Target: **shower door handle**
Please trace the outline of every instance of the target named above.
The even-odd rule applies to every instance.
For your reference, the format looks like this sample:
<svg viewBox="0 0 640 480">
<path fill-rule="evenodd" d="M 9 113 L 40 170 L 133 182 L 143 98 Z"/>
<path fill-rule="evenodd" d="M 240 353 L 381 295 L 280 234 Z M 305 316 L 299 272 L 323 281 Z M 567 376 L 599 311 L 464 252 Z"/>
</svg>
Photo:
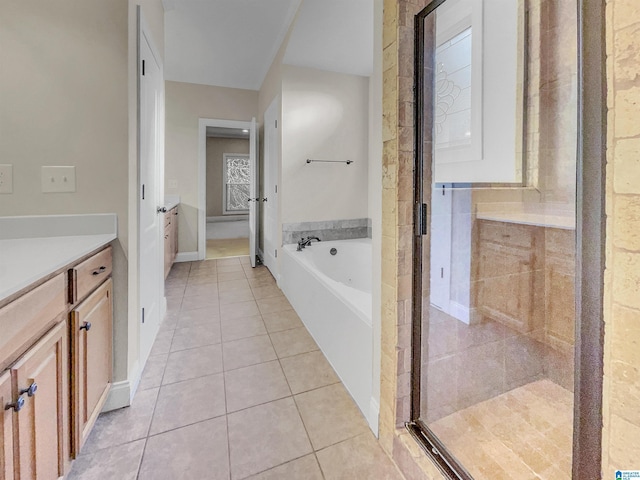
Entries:
<svg viewBox="0 0 640 480">
<path fill-rule="evenodd" d="M 428 217 L 428 203 L 419 203 L 414 205 L 414 226 L 415 236 L 427 235 Z"/>
</svg>

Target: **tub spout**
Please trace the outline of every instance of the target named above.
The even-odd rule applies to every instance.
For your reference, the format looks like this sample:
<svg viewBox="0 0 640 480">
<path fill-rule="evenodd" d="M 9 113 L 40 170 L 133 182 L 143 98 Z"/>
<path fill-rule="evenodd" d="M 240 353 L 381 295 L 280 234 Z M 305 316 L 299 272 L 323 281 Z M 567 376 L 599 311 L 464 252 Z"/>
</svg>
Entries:
<svg viewBox="0 0 640 480">
<path fill-rule="evenodd" d="M 310 236 L 306 238 L 301 238 L 301 240 L 297 242 L 297 251 L 300 251 L 306 247 L 311 245 L 312 240 L 321 241 L 318 237 L 312 236 Z"/>
</svg>

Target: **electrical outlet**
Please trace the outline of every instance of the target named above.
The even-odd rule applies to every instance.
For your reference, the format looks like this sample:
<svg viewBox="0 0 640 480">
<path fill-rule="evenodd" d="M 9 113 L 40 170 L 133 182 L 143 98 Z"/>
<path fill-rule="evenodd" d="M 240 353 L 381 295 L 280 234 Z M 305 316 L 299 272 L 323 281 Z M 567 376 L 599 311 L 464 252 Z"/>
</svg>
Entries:
<svg viewBox="0 0 640 480">
<path fill-rule="evenodd" d="M 76 183 L 75 166 L 43 166 L 41 170 L 41 177 L 42 193 L 76 192 Z"/>
<path fill-rule="evenodd" d="M 13 166 L 10 164 L 0 164 L 0 194 L 9 194 L 13 193 L 12 176 L 12 172 Z"/>
</svg>

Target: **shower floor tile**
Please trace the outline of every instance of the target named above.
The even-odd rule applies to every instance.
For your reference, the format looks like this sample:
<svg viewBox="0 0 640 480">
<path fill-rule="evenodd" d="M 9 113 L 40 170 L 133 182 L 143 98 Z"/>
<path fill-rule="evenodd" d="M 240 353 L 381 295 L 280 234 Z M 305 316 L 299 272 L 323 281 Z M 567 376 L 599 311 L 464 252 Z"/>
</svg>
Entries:
<svg viewBox="0 0 640 480">
<path fill-rule="evenodd" d="M 131 407 L 101 415 L 83 450 L 74 464 L 69 478 L 88 480 L 107 478 L 169 479 L 182 478 L 241 480 L 315 480 L 330 479 L 403 480 L 402 476 L 378 444 L 357 407 L 265 267 L 250 268 L 248 256 L 175 264 L 168 277 L 167 288 L 173 309 L 164 320 Z M 561 432 L 551 432 L 553 438 L 563 439 Z"/>
<path fill-rule="evenodd" d="M 429 427 L 477 480 L 502 478 L 539 479 L 571 478 L 573 405 L 573 394 L 547 379 L 543 379 L 523 386 L 457 412 L 431 423 Z"/>
</svg>

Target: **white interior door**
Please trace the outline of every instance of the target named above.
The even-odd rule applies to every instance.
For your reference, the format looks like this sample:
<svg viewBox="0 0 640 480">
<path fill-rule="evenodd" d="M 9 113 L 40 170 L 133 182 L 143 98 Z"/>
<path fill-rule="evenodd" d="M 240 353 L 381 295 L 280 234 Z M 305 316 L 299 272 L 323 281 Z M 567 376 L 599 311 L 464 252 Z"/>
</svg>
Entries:
<svg viewBox="0 0 640 480">
<path fill-rule="evenodd" d="M 139 333 L 140 359 L 143 366 L 146 361 L 157 333 L 161 317 L 161 303 L 163 284 L 163 245 L 161 231 L 163 227 L 163 214 L 158 211 L 163 191 L 160 179 L 163 166 L 164 96 L 162 66 L 147 29 L 141 20 L 139 32 L 139 173 L 139 256 L 138 285 L 140 312 L 140 328 Z"/>
<path fill-rule="evenodd" d="M 431 257 L 430 303 L 449 314 L 451 271 L 451 248 L 452 216 L 452 189 L 441 186 L 434 187 L 432 192 L 431 215 Z"/>
<path fill-rule="evenodd" d="M 262 205 L 264 210 L 263 221 L 264 234 L 263 239 L 263 262 L 269 269 L 274 277 L 278 279 L 277 251 L 278 247 L 278 170 L 280 159 L 279 129 L 280 125 L 280 104 L 279 97 L 276 97 L 265 112 L 264 141 L 265 160 L 264 165 L 265 170 L 264 181 L 264 196 Z"/>
<path fill-rule="evenodd" d="M 258 200 L 259 196 L 258 181 L 259 176 L 258 165 L 258 144 L 257 125 L 254 117 L 251 122 L 250 133 L 250 166 L 249 221 L 249 251 L 251 266 L 256 267 L 256 262 L 258 239 L 258 208 L 259 204 Z"/>
</svg>

